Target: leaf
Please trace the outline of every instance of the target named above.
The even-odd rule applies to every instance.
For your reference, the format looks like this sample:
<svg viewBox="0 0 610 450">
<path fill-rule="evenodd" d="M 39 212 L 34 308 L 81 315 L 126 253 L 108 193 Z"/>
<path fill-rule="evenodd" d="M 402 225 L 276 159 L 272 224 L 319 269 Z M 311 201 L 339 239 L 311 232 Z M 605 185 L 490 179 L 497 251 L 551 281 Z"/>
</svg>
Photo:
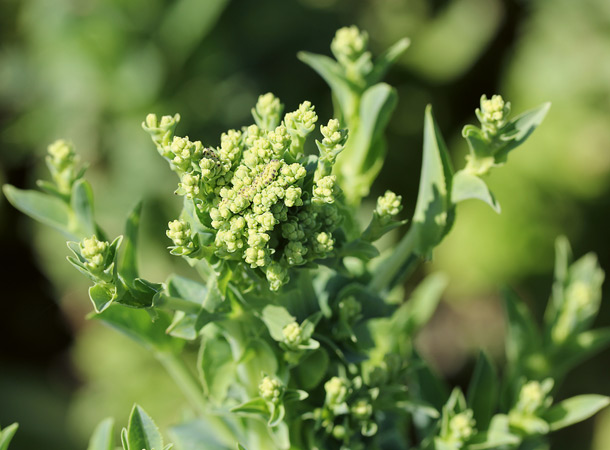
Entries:
<svg viewBox="0 0 610 450">
<path fill-rule="evenodd" d="M 169 351 L 176 352 L 182 348 L 184 341 L 167 335 L 165 331 L 170 324 L 169 316 L 164 311 L 157 311 L 158 317 L 153 322 L 148 312 L 144 309 L 138 309 L 125 306 L 116 303 L 111 305 L 99 314 L 93 314 L 88 317 L 101 320 L 112 327 L 149 349 L 162 352 Z"/>
<path fill-rule="evenodd" d="M 507 144 L 501 148 L 495 156 L 497 162 L 505 162 L 509 152 L 522 144 L 533 132 L 536 128 L 543 120 L 551 106 L 551 103 L 544 103 L 538 107 L 520 114 L 508 122 L 500 131 L 502 139 L 507 141 Z"/>
<path fill-rule="evenodd" d="M 508 318 L 508 334 L 506 342 L 506 353 L 509 363 L 515 367 L 522 367 L 525 362 L 525 356 L 533 353 L 539 350 L 541 345 L 541 338 L 536 325 L 529 311 L 524 303 L 519 299 L 515 293 L 505 288 L 503 294 L 505 307 Z"/>
<path fill-rule="evenodd" d="M 411 413 L 420 413 L 425 415 L 433 419 L 436 419 L 440 417 L 440 414 L 438 410 L 425 401 L 413 399 L 408 400 L 400 401 L 396 403 L 396 407 L 403 409 Z"/>
<path fill-rule="evenodd" d="M 125 225 L 125 234 L 122 245 L 123 252 L 119 264 L 118 269 L 120 274 L 127 282 L 129 286 L 133 287 L 133 282 L 138 276 L 137 249 L 139 224 L 142 206 L 142 202 L 138 202 L 129 215 Z"/>
<path fill-rule="evenodd" d="M 178 275 L 172 274 L 166 283 L 167 285 L 167 290 L 170 296 L 177 297 L 187 300 L 197 305 L 201 305 L 207 294 L 207 289 L 205 285 L 184 277 Z"/>
<path fill-rule="evenodd" d="M 111 418 L 107 418 L 98 424 L 94 431 L 92 436 L 91 436 L 87 450 L 115 450 L 114 441 L 114 420 Z"/>
<path fill-rule="evenodd" d="M 80 240 L 83 236 L 79 235 L 74 228 L 71 219 L 71 212 L 67 204 L 58 198 L 50 195 L 31 190 L 22 190 L 8 184 L 3 186 L 3 192 L 11 204 L 23 213 L 34 219 L 59 231 L 69 239 L 74 240 Z"/>
<path fill-rule="evenodd" d="M 271 427 L 275 427 L 279 425 L 282 421 L 285 415 L 285 409 L 284 405 L 281 403 L 273 406 L 271 414 L 268 422 L 268 426 Z"/>
<path fill-rule="evenodd" d="M 399 340 L 406 339 L 411 336 L 429 321 L 434 313 L 441 298 L 442 294 L 448 283 L 448 277 L 441 273 L 433 273 L 424 279 L 413 292 L 408 301 L 401 306 L 394 314 L 392 318 L 394 339 Z"/>
<path fill-rule="evenodd" d="M 214 338 L 204 338 L 200 348 L 198 365 L 202 380 L 205 393 L 217 404 L 221 404 L 226 397 L 229 388 L 235 377 L 235 364 L 229 343 L 223 338 L 218 337 Z"/>
<path fill-rule="evenodd" d="M 474 411 L 474 418 L 479 429 L 486 429 L 489 424 L 497 406 L 499 383 L 496 372 L 491 362 L 483 352 L 480 352 L 468 390 L 467 400 L 468 406 Z"/>
<path fill-rule="evenodd" d="M 463 170 L 459 170 L 453 178 L 453 181 L 451 195 L 452 202 L 456 204 L 462 201 L 470 199 L 478 199 L 488 204 L 496 213 L 500 213 L 501 209 L 499 204 L 485 182 L 477 176 Z"/>
<path fill-rule="evenodd" d="M 504 448 L 505 445 L 509 449 L 513 448 L 521 442 L 521 438 L 517 435 L 511 433 L 510 431 L 508 415 L 500 414 L 496 414 L 492 419 L 488 430 L 483 432 L 479 432 L 474 438 L 469 441 L 469 445 L 465 448 L 469 450 L 480 450 Z"/>
<path fill-rule="evenodd" d="M 6 427 L 0 431 L 0 450 L 7 450 L 10 443 L 12 439 L 18 428 L 18 423 L 14 423 Z"/>
<path fill-rule="evenodd" d="M 369 85 L 379 82 L 385 75 L 387 71 L 404 52 L 410 45 L 410 40 L 407 38 L 403 38 L 397 42 L 376 58 L 373 69 L 367 77 L 367 81 Z"/>
<path fill-rule="evenodd" d="M 234 413 L 253 414 L 266 416 L 270 414 L 267 404 L 263 398 L 257 397 L 232 408 L 230 411 Z"/>
<path fill-rule="evenodd" d="M 89 296 L 93 304 L 96 313 L 100 313 L 107 309 L 117 297 L 116 290 L 114 287 L 108 287 L 100 282 L 89 288 Z"/>
<path fill-rule="evenodd" d="M 224 444 L 226 437 L 219 435 L 220 431 L 219 427 L 213 422 L 203 419 L 197 419 L 174 426 L 169 429 L 169 435 L 175 444 L 177 449 L 181 450 L 185 449 L 192 450 L 229 450 L 228 446 Z"/>
<path fill-rule="evenodd" d="M 450 198 L 453 172 L 445 144 L 432 115 L 432 110 L 430 105 L 426 108 L 425 119 L 422 168 L 418 196 L 412 223 L 413 232 L 415 236 L 415 251 L 423 257 L 430 258 L 432 249 L 439 244 L 451 227 L 453 220 L 453 206 Z"/>
<path fill-rule="evenodd" d="M 354 108 L 357 103 L 357 94 L 358 88 L 346 79 L 343 69 L 338 63 L 328 56 L 315 54 L 307 52 L 300 52 L 296 55 L 300 60 L 309 66 L 323 78 L 329 86 L 338 102 L 343 115 L 349 117 L 354 113 Z"/>
<path fill-rule="evenodd" d="M 134 405 L 130 417 L 126 435 L 126 438 L 129 450 L 151 449 L 163 449 L 163 440 L 157 426 L 153 421 L 140 406 Z"/>
<path fill-rule="evenodd" d="M 278 367 L 278 362 L 276 356 L 271 347 L 267 342 L 261 339 L 252 339 L 248 344 L 243 354 L 240 359 L 239 363 L 245 370 L 239 373 L 243 378 L 244 384 L 249 384 L 258 387 L 258 383 L 264 374 L 273 374 L 277 373 Z"/>
<path fill-rule="evenodd" d="M 576 396 L 559 403 L 550 408 L 542 417 L 549 423 L 551 431 L 558 430 L 587 419 L 610 404 L 610 397 L 599 395 L 592 394 Z"/>
<path fill-rule="evenodd" d="M 309 352 L 300 363 L 293 369 L 294 375 L 298 381 L 298 385 L 304 389 L 311 390 L 317 386 L 325 378 L 329 363 L 329 357 L 327 352 L 324 348 L 320 348 L 312 352 Z"/>
<path fill-rule="evenodd" d="M 580 363 L 606 348 L 610 345 L 610 328 L 605 328 L 596 330 L 586 331 L 578 334 L 575 338 L 567 341 L 554 361 L 554 366 L 555 370 L 561 373 L 565 373 Z"/>
<path fill-rule="evenodd" d="M 280 342 L 284 341 L 283 329 L 287 325 L 295 321 L 295 318 L 284 307 L 272 305 L 267 305 L 262 312 L 262 319 L 267 327 L 272 338 L 277 341 Z"/>
<path fill-rule="evenodd" d="M 95 223 L 93 209 L 93 192 L 89 183 L 83 179 L 77 179 L 72 186 L 70 205 L 74 213 L 78 225 L 79 234 L 83 237 L 90 237 L 97 233 L 97 227 Z"/>
</svg>

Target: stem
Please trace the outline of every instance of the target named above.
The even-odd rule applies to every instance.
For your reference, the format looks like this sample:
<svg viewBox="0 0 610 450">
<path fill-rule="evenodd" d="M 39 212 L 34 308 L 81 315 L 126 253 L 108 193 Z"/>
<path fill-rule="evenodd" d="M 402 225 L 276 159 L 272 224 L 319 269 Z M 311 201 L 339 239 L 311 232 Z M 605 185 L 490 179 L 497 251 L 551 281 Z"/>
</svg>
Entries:
<svg viewBox="0 0 610 450">
<path fill-rule="evenodd" d="M 414 230 L 412 227 L 401 240 L 395 250 L 384 260 L 376 267 L 368 287 L 374 292 L 381 292 L 387 289 L 392 282 L 403 272 L 407 273 L 412 269 L 419 260 L 415 253 L 415 244 L 416 240 Z"/>
<path fill-rule="evenodd" d="M 225 421 L 211 413 L 207 407 L 208 403 L 199 382 L 193 375 L 191 371 L 187 368 L 182 359 L 175 354 L 170 352 L 155 352 L 155 356 L 165 368 L 171 377 L 181 390 L 190 403 L 193 408 L 197 410 L 202 418 L 211 425 L 216 432 L 224 437 L 227 444 L 233 446 L 237 438 L 237 433 Z"/>
</svg>

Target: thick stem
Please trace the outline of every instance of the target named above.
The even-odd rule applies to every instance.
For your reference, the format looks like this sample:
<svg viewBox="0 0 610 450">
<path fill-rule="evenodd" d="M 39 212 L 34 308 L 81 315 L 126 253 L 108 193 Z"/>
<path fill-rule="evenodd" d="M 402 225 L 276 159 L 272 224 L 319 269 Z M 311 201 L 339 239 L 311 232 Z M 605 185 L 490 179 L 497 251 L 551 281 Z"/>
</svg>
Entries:
<svg viewBox="0 0 610 450">
<path fill-rule="evenodd" d="M 223 419 L 210 412 L 208 408 L 208 403 L 200 384 L 193 374 L 186 366 L 180 357 L 173 353 L 169 352 L 155 352 L 156 358 L 160 361 L 176 384 L 181 389 L 193 408 L 197 410 L 201 418 L 210 424 L 227 445 L 234 446 L 238 438 L 236 431 L 229 426 Z"/>
<path fill-rule="evenodd" d="M 414 267 L 419 259 L 415 253 L 415 237 L 414 228 L 411 228 L 401 240 L 396 248 L 389 257 L 380 263 L 376 268 L 368 287 L 374 292 L 381 292 L 389 288 L 389 285 L 399 276 L 401 272 L 407 272 Z"/>
</svg>

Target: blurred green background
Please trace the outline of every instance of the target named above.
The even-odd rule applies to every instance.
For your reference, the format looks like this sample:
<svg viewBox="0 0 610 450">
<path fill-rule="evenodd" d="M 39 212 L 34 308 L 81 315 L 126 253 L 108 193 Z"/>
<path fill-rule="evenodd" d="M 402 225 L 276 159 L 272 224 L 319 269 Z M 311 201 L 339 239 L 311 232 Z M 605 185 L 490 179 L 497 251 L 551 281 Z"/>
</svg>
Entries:
<svg viewBox="0 0 610 450">
<path fill-rule="evenodd" d="M 610 267 L 610 238 L 608 229 L 610 194 L 610 2 L 603 0 L 284 0 L 2 0 L 0 6 L 0 181 L 31 189 L 45 173 L 43 158 L 47 144 L 60 137 L 71 140 L 90 167 L 87 175 L 95 190 L 98 219 L 111 235 L 120 233 L 126 212 L 141 198 L 145 199 L 142 269 L 146 278 L 162 282 L 170 271 L 185 271 L 184 265 L 167 254 L 164 230 L 181 206 L 171 194 L 177 183 L 139 125 L 147 112 L 182 115 L 179 132 L 215 146 L 222 131 L 250 123 L 249 112 L 258 95 L 272 90 L 291 111 L 306 98 L 315 104 L 321 119 L 332 115 L 331 99 L 325 83 L 295 57 L 299 49 L 328 54 L 330 41 L 338 27 L 355 24 L 369 32 L 373 52 L 379 52 L 406 35 L 413 44 L 387 78 L 399 91 L 399 103 L 388 130 L 388 158 L 370 199 L 389 188 L 403 195 L 407 217 L 413 210 L 418 186 L 424 106 L 431 102 L 457 165 L 461 166 L 467 146 L 460 136 L 461 126 L 473 121 L 480 94 L 502 94 L 518 113 L 548 100 L 554 103 L 546 121 L 524 147 L 510 156 L 508 167 L 493 172 L 489 180 L 504 210 L 500 216 L 477 202 L 460 205 L 456 227 L 436 252 L 434 262 L 422 269 L 447 271 L 452 280 L 441 307 L 420 338 L 420 348 L 453 383 L 464 384 L 472 368 L 472 356 L 481 345 L 502 362 L 503 318 L 497 292 L 502 284 L 515 287 L 539 316 L 550 292 L 554 239 L 566 233 L 578 255 L 595 250 L 605 268 Z M 0 329 L 0 425 L 18 421 L 22 424 L 10 449 L 82 450 L 96 422 L 112 414 L 122 423 L 136 400 L 164 427 L 182 417 L 182 398 L 155 361 L 123 337 L 83 318 L 91 308 L 86 296 L 87 283 L 63 261 L 67 251 L 62 237 L 18 214 L 3 198 L 0 202 L 2 318 Z M 552 449 L 610 449 L 610 410 L 554 436 Z M 608 350 L 572 373 L 559 392 L 560 398 L 589 391 L 610 395 Z M 610 308 L 604 304 L 597 324 L 610 324 Z"/>
</svg>

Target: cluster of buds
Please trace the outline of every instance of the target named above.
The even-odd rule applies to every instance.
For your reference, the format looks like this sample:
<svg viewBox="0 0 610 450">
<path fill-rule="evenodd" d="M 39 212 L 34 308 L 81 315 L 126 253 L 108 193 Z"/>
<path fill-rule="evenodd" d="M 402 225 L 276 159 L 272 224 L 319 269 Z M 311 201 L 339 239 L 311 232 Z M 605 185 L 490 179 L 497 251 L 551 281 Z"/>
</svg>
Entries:
<svg viewBox="0 0 610 450">
<path fill-rule="evenodd" d="M 480 101 L 480 108 L 475 109 L 475 114 L 481 123 L 483 132 L 490 139 L 494 137 L 503 126 L 507 123 L 507 119 L 510 113 L 510 102 L 505 102 L 500 95 L 493 95 L 489 100 L 484 94 Z"/>
<path fill-rule="evenodd" d="M 61 194 L 69 195 L 73 184 L 80 175 L 77 171 L 76 166 L 77 158 L 73 146 L 65 140 L 58 140 L 48 146 L 48 154 L 46 158 L 46 162 L 57 189 Z"/>
<path fill-rule="evenodd" d="M 265 275 L 272 290 L 277 290 L 289 280 L 289 269 L 329 257 L 335 249 L 334 231 L 338 226 L 341 219 L 336 201 L 340 192 L 330 172 L 336 156 L 342 149 L 347 138 L 347 132 L 339 128 L 339 121 L 333 120 L 321 128 L 323 139 L 318 144 L 320 155 L 317 165 L 306 165 L 308 160 L 303 151 L 304 140 L 315 128 L 317 116 L 310 102 L 303 102 L 296 111 L 288 113 L 281 120 L 282 104 L 271 93 L 260 96 L 252 112 L 257 124 L 245 127 L 241 131 L 231 130 L 222 135 L 220 147 L 208 148 L 187 138 L 174 137 L 172 133 L 179 116 L 165 117 L 159 121 L 153 114 L 148 116 L 143 126 L 151 135 L 159 150 L 180 178 L 177 193 L 193 203 L 197 224 L 175 221 L 170 224 L 167 234 L 175 243 L 171 253 L 191 256 L 196 253 L 197 245 L 191 229 L 204 229 L 214 236 L 213 248 L 208 252 L 225 259 L 242 259 L 247 265 Z"/>
<path fill-rule="evenodd" d="M 510 425 L 515 429 L 519 430 L 526 435 L 547 433 L 549 430 L 549 426 L 547 422 L 540 417 L 552 404 L 552 397 L 549 395 L 553 387 L 554 383 L 552 379 L 548 378 L 541 382 L 537 381 L 531 381 L 527 382 L 521 387 L 516 404 L 510 411 L 508 416 Z"/>
</svg>

